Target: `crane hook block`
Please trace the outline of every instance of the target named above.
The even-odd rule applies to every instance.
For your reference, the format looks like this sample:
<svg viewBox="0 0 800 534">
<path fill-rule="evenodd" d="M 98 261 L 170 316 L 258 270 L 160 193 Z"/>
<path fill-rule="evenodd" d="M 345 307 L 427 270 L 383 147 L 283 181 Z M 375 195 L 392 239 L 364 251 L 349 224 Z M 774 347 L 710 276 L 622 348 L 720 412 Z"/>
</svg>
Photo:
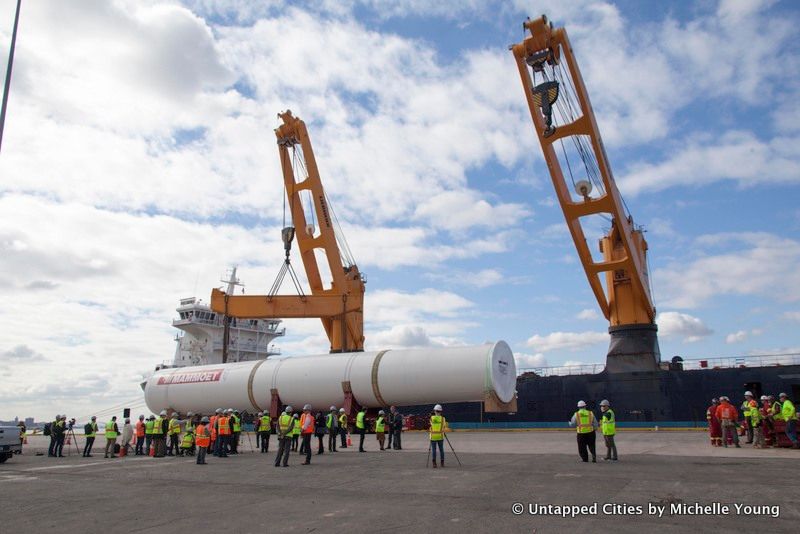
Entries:
<svg viewBox="0 0 800 534">
<path fill-rule="evenodd" d="M 288 226 L 283 228 L 281 233 L 284 246 L 287 255 L 287 257 L 291 249 L 291 244 L 294 239 L 295 235 L 295 228 L 291 226 Z"/>
</svg>

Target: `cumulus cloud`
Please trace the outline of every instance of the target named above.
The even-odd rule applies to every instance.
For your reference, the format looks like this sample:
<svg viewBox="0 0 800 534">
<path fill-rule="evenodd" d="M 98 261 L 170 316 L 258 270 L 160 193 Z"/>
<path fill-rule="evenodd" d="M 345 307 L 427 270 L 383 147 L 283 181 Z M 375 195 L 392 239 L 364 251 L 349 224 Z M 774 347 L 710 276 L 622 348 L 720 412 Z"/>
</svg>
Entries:
<svg viewBox="0 0 800 534">
<path fill-rule="evenodd" d="M 673 338 L 681 338 L 683 342 L 696 342 L 714 333 L 713 330 L 707 327 L 699 318 L 686 314 L 678 312 L 660 312 L 656 320 L 659 328 L 659 335 L 666 339 Z"/>
<path fill-rule="evenodd" d="M 785 312 L 782 316 L 784 319 L 795 322 L 800 322 L 800 311 L 788 311 L 790 312 Z"/>
<path fill-rule="evenodd" d="M 701 256 L 697 259 L 680 261 L 654 271 L 655 284 L 666 297 L 664 301 L 669 307 L 694 308 L 719 295 L 752 295 L 772 298 L 787 302 L 800 301 L 800 270 L 796 269 L 800 261 L 800 242 L 768 233 L 744 233 L 728 233 L 704 235 L 696 239 L 692 248 Z M 725 248 L 725 252 L 713 254 L 714 249 Z"/>
<path fill-rule="evenodd" d="M 600 314 L 596 309 L 592 308 L 587 308 L 589 309 L 584 309 L 579 312 L 575 317 L 582 320 L 594 320 L 602 318 Z"/>
<path fill-rule="evenodd" d="M 587 331 L 579 333 L 569 332 L 554 332 L 543 336 L 538 334 L 531 337 L 527 340 L 526 345 L 536 351 L 543 353 L 558 350 L 562 350 L 577 351 L 603 343 L 608 343 L 609 339 L 608 333 Z"/>
<path fill-rule="evenodd" d="M 746 340 L 748 336 L 748 332 L 744 330 L 739 330 L 738 332 L 731 333 L 726 336 L 725 341 L 727 344 L 731 344 L 740 343 Z"/>
<path fill-rule="evenodd" d="M 5 363 L 23 363 L 44 361 L 45 359 L 42 355 L 26 345 L 18 345 L 10 349 L 0 352 L 0 362 Z"/>
<path fill-rule="evenodd" d="M 530 354 L 524 353 L 514 353 L 514 356 L 517 370 L 520 371 L 527 369 L 536 368 L 549 367 L 547 359 L 543 353 Z"/>
</svg>

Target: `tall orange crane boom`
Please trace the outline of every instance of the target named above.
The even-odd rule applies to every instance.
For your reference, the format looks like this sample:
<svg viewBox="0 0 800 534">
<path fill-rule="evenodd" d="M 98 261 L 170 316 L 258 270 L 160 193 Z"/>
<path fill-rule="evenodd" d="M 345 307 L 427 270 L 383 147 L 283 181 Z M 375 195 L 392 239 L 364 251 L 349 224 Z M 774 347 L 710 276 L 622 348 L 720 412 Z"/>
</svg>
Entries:
<svg viewBox="0 0 800 534">
<path fill-rule="evenodd" d="M 218 289 L 212 289 L 211 307 L 214 311 L 230 317 L 245 318 L 320 318 L 330 342 L 330 352 L 345 352 L 362 351 L 364 343 L 363 326 L 363 307 L 365 282 L 343 241 L 340 249 L 338 239 L 343 238 L 333 229 L 336 221 L 321 182 L 309 135 L 305 123 L 287 111 L 278 115 L 284 123 L 275 130 L 285 186 L 293 227 L 284 228 L 282 235 L 286 252 L 285 266 L 289 267 L 289 253 L 292 241 L 296 234 L 302 261 L 311 290 L 311 295 L 229 295 Z M 315 250 L 322 250 L 332 278 L 330 286 L 325 289 Z M 305 215 L 301 193 L 305 192 L 309 205 L 310 221 Z M 347 255 L 342 254 L 343 247 Z"/>
<path fill-rule="evenodd" d="M 660 360 L 655 323 L 656 311 L 650 291 L 646 257 L 648 246 L 643 234 L 626 210 L 612 173 L 588 94 L 565 29 L 554 28 L 544 15 L 538 19 L 526 21 L 522 26 L 531 33 L 521 42 L 510 47 L 516 61 L 530 112 L 561 208 L 591 288 L 603 314 L 610 324 L 611 343 L 607 368 L 611 370 L 627 370 L 639 367 L 651 368 Z M 610 216 L 611 229 L 600 240 L 601 261 L 594 260 L 587 244 L 581 218 L 592 215 Z M 568 146 L 582 161 L 586 179 L 576 180 L 567 151 Z M 560 149 L 577 197 L 571 194 L 559 156 Z M 601 272 L 605 274 L 605 289 L 600 279 Z M 542 83 L 535 83 L 538 76 Z"/>
</svg>

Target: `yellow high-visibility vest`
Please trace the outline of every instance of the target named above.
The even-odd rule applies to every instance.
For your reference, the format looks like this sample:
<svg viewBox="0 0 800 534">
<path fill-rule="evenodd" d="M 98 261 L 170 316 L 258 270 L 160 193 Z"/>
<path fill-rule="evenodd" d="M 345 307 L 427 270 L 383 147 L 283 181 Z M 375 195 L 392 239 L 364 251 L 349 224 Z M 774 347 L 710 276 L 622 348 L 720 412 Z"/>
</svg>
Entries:
<svg viewBox="0 0 800 534">
<path fill-rule="evenodd" d="M 115 422 L 113 421 L 109 421 L 106 425 L 105 430 L 105 434 L 106 438 L 110 439 L 115 438 L 119 435 L 118 434 L 114 429 Z"/>
<path fill-rule="evenodd" d="M 433 415 L 430 419 L 430 441 L 440 441 L 444 439 L 444 430 L 446 426 L 446 420 L 443 416 L 439 415 Z"/>
<path fill-rule="evenodd" d="M 609 408 L 607 411 L 602 414 L 601 425 L 602 434 L 604 435 L 611 436 L 615 435 L 615 415 L 612 409 Z"/>
<path fill-rule="evenodd" d="M 594 417 L 592 413 L 586 409 L 582 408 L 576 412 L 576 416 L 577 426 L 576 424 L 577 433 L 589 433 L 594 431 L 592 423 Z"/>
</svg>

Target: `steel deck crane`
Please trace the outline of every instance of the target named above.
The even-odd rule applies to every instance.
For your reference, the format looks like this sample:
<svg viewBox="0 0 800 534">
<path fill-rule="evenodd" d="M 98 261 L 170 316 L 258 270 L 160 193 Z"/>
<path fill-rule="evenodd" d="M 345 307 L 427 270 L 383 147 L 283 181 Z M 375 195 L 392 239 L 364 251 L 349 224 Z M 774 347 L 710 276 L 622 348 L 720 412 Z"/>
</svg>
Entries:
<svg viewBox="0 0 800 534">
<path fill-rule="evenodd" d="M 555 28 L 544 15 L 537 19 L 526 21 L 522 27 L 530 33 L 522 42 L 509 47 L 515 57 L 530 112 L 561 208 L 591 288 L 603 314 L 609 321 L 610 344 L 606 368 L 610 372 L 619 372 L 656 369 L 661 358 L 657 338 L 656 311 L 650 290 L 646 257 L 648 246 L 641 229 L 635 225 L 615 182 L 585 85 L 565 28 Z M 600 240 L 601 261 L 595 261 L 587 244 L 581 218 L 599 214 L 610 219 L 610 229 Z M 576 195 L 571 194 L 562 160 Z M 582 162 L 570 161 L 569 152 Z M 605 290 L 599 278 L 605 273 Z"/>
<path fill-rule="evenodd" d="M 363 327 L 363 308 L 365 281 L 350 253 L 341 231 L 334 228 L 338 223 L 323 188 L 306 125 L 288 110 L 278 115 L 284 123 L 275 130 L 289 208 L 293 225 L 284 227 L 282 233 L 285 251 L 285 260 L 278 277 L 267 295 L 230 295 L 219 289 L 212 289 L 211 309 L 227 317 L 246 318 L 320 318 L 330 342 L 330 352 L 350 352 L 363 351 L 364 342 Z M 311 289 L 311 295 L 304 294 L 290 264 L 291 242 L 296 237 L 306 275 Z M 298 290 L 298 295 L 277 295 L 282 279 L 288 272 Z M 329 287 L 325 288 L 315 250 L 322 251 L 332 279 Z M 304 198 L 309 217 L 304 212 Z"/>
</svg>

